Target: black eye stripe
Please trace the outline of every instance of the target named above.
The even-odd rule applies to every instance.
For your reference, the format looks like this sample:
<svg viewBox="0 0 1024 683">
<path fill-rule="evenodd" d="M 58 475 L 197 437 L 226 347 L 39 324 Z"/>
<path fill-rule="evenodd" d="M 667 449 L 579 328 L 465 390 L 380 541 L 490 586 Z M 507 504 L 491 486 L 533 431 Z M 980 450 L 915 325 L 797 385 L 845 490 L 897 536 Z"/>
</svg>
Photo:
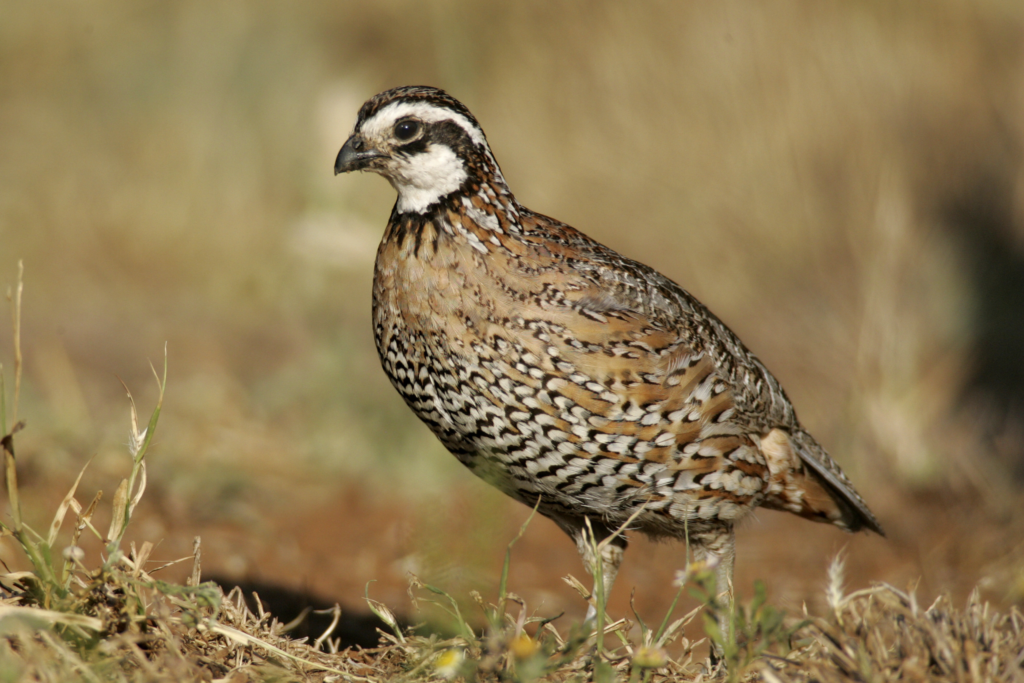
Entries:
<svg viewBox="0 0 1024 683">
<path fill-rule="evenodd" d="M 472 154 L 476 147 L 470 136 L 464 128 L 454 121 L 446 120 L 426 122 L 412 118 L 403 118 L 394 123 L 390 129 L 393 140 L 393 152 L 407 159 L 424 151 L 433 144 L 447 147 L 460 156 Z M 411 124 L 416 131 L 409 136 L 411 131 L 402 124 Z"/>
<path fill-rule="evenodd" d="M 425 151 L 427 146 L 427 141 L 426 137 L 422 137 L 406 144 L 399 145 L 395 151 L 405 156 L 411 156 Z"/>
</svg>

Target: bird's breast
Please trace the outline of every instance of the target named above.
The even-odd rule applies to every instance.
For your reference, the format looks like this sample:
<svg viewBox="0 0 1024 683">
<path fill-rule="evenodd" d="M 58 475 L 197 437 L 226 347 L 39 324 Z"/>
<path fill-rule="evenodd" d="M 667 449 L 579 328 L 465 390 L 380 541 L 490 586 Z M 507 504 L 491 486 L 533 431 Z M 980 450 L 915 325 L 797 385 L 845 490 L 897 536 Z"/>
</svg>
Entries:
<svg viewBox="0 0 1024 683">
<path fill-rule="evenodd" d="M 539 494 L 550 500 L 584 498 L 600 509 L 629 509 L 642 500 L 667 513 L 682 495 L 689 506 L 689 491 L 720 485 L 736 492 L 738 509 L 745 508 L 761 495 L 763 463 L 751 443 L 731 426 L 732 398 L 710 358 L 681 344 L 676 334 L 626 313 L 593 314 L 573 302 L 585 294 L 585 285 L 557 266 L 557 258 L 516 244 L 490 246 L 484 251 L 431 224 L 419 235 L 389 231 L 378 252 L 374 292 L 375 336 L 383 369 L 409 406 L 462 462 L 509 493 L 524 500 Z"/>
</svg>

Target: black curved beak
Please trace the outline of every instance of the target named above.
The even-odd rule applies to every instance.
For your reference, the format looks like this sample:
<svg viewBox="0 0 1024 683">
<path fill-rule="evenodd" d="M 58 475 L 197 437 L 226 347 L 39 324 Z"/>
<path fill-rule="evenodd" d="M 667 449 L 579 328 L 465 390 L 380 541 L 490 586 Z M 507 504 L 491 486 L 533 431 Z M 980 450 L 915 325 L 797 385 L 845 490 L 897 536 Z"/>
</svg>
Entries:
<svg viewBox="0 0 1024 683">
<path fill-rule="evenodd" d="M 387 156 L 368 146 L 359 134 L 354 134 L 345 142 L 338 155 L 334 167 L 335 175 L 346 172 L 362 170 L 374 159 Z"/>
</svg>

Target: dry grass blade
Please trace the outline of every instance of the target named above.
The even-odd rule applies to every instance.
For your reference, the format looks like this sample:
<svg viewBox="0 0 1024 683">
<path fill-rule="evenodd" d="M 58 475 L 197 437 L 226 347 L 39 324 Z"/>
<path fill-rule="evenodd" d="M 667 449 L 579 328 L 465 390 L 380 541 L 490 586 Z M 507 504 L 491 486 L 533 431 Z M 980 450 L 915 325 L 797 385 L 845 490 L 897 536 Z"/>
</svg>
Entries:
<svg viewBox="0 0 1024 683">
<path fill-rule="evenodd" d="M 20 332 L 21 328 L 22 300 L 24 267 L 23 261 L 19 259 L 17 284 L 13 293 L 9 287 L 7 294 L 7 299 L 12 305 L 11 309 L 15 371 L 15 381 L 12 405 L 12 421 L 17 425 L 23 363 Z M 12 429 L 12 433 L 17 429 Z"/>
<path fill-rule="evenodd" d="M 207 630 L 220 635 L 235 643 L 242 645 L 259 647 L 270 653 L 306 666 L 311 670 L 317 670 L 326 671 L 340 675 L 344 680 L 365 681 L 371 680 L 364 677 L 355 676 L 343 671 L 312 660 L 297 656 L 259 638 L 236 628 L 222 624 L 214 623 L 207 625 L 200 625 L 200 630 Z"/>
<path fill-rule="evenodd" d="M 316 640 L 313 645 L 314 649 L 318 650 L 322 649 L 323 644 L 332 634 L 340 621 L 341 613 L 341 609 L 340 605 L 336 603 L 330 610 L 322 610 L 317 613 L 332 613 L 332 620 L 329 625 L 321 635 Z"/>
<path fill-rule="evenodd" d="M 127 479 L 122 480 L 115 492 L 113 503 L 113 513 L 109 529 L 106 536 L 106 541 L 109 545 L 121 538 L 127 522 L 126 516 L 128 499 L 128 487 L 129 483 Z"/>
<path fill-rule="evenodd" d="M 133 542 L 131 549 L 131 558 L 134 565 L 132 572 L 133 577 L 137 578 L 141 575 L 145 575 L 144 567 L 154 547 L 150 541 L 144 541 L 140 549 L 137 553 Z"/>
<path fill-rule="evenodd" d="M 94 631 L 100 631 L 104 628 L 102 621 L 96 618 L 80 614 L 53 611 L 30 607 L 6 605 L 0 605 L 0 623 L 9 618 L 17 618 L 23 623 L 31 624 L 40 623 L 50 626 L 59 624 L 90 629 Z"/>
<path fill-rule="evenodd" d="M 80 482 L 91 461 L 91 458 L 82 469 L 76 479 L 71 488 L 58 507 L 57 511 L 51 524 L 46 544 L 52 547 L 57 539 L 57 535 L 63 523 L 67 510 L 71 505 Z"/>
<path fill-rule="evenodd" d="M 22 524 L 20 503 L 17 480 L 17 471 L 13 445 L 13 435 L 23 427 L 23 423 L 17 423 L 9 434 L 5 435 L 0 441 L 4 456 L 5 477 L 14 530 L 16 534 L 21 532 Z"/>
<path fill-rule="evenodd" d="M 696 607 L 684 616 L 671 623 L 655 641 L 652 645 L 655 647 L 664 647 L 666 643 L 673 641 L 685 626 L 692 622 L 704 607 Z"/>
<path fill-rule="evenodd" d="M 174 565 L 186 562 L 190 560 L 194 560 L 194 556 L 185 556 L 183 557 L 168 561 L 161 565 L 153 569 L 148 573 L 153 574 L 157 573 L 160 571 Z"/>
<path fill-rule="evenodd" d="M 393 632 L 399 643 L 404 644 L 405 638 L 395 616 L 391 610 L 381 602 L 370 598 L 368 594 L 369 584 L 367 584 L 364 598 L 368 606 L 372 613 L 383 621 Z"/>
<path fill-rule="evenodd" d="M 127 515 L 129 520 L 137 505 L 141 499 L 147 484 L 147 470 L 145 461 L 140 461 L 138 467 L 138 483 L 127 509 Z"/>
<path fill-rule="evenodd" d="M 83 513 L 76 499 L 71 500 L 72 506 L 78 516 L 78 522 L 73 533 L 71 544 L 73 546 L 77 545 L 82 532 L 87 528 L 91 528 L 94 533 L 99 537 L 99 532 L 91 524 L 91 520 L 102 497 L 102 491 L 98 491 L 90 503 Z"/>
<path fill-rule="evenodd" d="M 575 590 L 585 601 L 589 601 L 592 596 L 592 592 L 580 581 L 574 575 L 568 575 L 561 578 L 564 582 Z"/>
<path fill-rule="evenodd" d="M 138 426 L 138 415 L 136 406 L 133 396 L 124 381 L 118 378 L 122 385 L 129 399 L 130 413 L 129 452 L 134 459 L 140 451 L 145 438 L 145 431 L 140 433 Z"/>
<path fill-rule="evenodd" d="M 187 585 L 196 586 L 200 585 L 202 572 L 201 565 L 201 537 L 195 536 L 193 543 L 193 565 L 190 576 L 187 581 Z"/>
</svg>

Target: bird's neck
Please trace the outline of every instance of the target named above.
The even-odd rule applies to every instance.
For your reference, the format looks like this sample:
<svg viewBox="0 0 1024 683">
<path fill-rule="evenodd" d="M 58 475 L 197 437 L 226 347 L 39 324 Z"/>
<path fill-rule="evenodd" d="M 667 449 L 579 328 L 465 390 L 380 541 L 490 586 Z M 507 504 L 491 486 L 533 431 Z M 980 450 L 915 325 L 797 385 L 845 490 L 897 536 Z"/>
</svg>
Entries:
<svg viewBox="0 0 1024 683">
<path fill-rule="evenodd" d="M 500 247 L 505 240 L 522 232 L 520 221 L 520 207 L 501 176 L 497 175 L 484 180 L 472 177 L 464 183 L 462 190 L 443 197 L 422 212 L 404 211 L 400 202 L 395 203 L 385 240 L 403 241 L 409 236 L 421 246 L 425 240 L 437 246 L 438 239 L 450 240 L 452 244 L 464 244 L 481 253 Z M 413 247 L 417 253 L 420 247 Z"/>
</svg>

